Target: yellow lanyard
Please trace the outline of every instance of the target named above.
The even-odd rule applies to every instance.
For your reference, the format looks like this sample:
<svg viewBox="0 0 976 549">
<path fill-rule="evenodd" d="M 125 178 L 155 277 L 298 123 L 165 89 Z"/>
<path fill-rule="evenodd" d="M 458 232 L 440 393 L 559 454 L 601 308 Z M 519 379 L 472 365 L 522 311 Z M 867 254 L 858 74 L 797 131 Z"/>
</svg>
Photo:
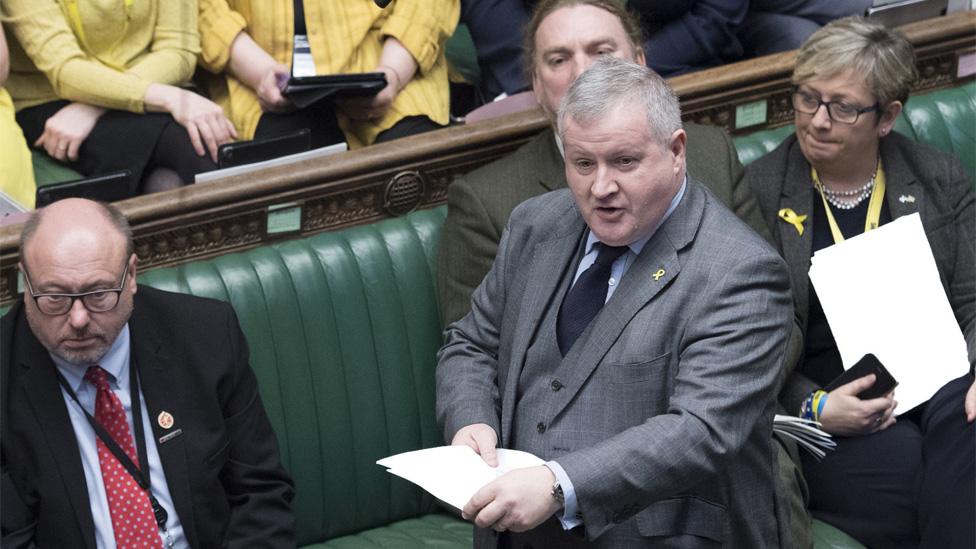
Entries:
<svg viewBox="0 0 976 549">
<path fill-rule="evenodd" d="M 880 216 L 885 194 L 885 179 L 880 159 L 879 157 L 875 178 L 875 185 L 869 203 L 864 228 L 864 232 L 876 229 L 880 223 Z M 845 239 L 837 224 L 825 195 L 823 187 L 815 168 L 811 167 L 811 175 L 815 187 L 819 192 L 822 199 L 833 238 L 835 243 L 843 242 Z"/>
<path fill-rule="evenodd" d="M 65 5 L 71 26 L 75 32 L 82 47 L 88 53 L 106 65 L 119 71 L 124 72 L 125 68 L 114 63 L 106 61 L 97 56 L 89 45 L 87 39 L 80 13 L 78 4 L 78 0 L 66 0 Z M 131 15 L 131 10 L 134 0 L 123 0 L 123 7 L 125 15 L 125 22 L 121 36 L 109 49 L 113 49 L 123 40 L 128 29 L 128 25 Z"/>
</svg>

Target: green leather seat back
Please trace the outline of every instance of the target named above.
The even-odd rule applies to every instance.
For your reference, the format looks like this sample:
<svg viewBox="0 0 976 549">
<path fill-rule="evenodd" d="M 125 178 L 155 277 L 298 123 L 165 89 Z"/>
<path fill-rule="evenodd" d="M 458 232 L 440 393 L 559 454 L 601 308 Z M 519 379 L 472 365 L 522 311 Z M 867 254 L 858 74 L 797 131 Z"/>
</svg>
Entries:
<svg viewBox="0 0 976 549">
<path fill-rule="evenodd" d="M 914 140 L 956 155 L 961 161 L 971 180 L 976 185 L 976 106 L 976 80 L 971 80 L 959 86 L 910 97 L 902 113 L 896 122 L 895 130 Z M 735 137 L 733 139 L 740 160 L 744 166 L 776 148 L 784 139 L 794 131 L 793 125 L 789 125 Z"/>
<path fill-rule="evenodd" d="M 414 486 L 389 474 L 374 461 L 395 453 L 444 444 L 435 420 L 434 369 L 441 339 L 435 280 L 436 250 L 446 208 L 442 207 L 376 223 L 183 265 L 140 274 L 140 282 L 164 289 L 225 300 L 234 306 L 247 339 L 262 398 L 280 442 L 284 462 L 297 486 L 295 502 L 300 546 L 427 514 L 436 508 L 433 500 Z"/>
</svg>

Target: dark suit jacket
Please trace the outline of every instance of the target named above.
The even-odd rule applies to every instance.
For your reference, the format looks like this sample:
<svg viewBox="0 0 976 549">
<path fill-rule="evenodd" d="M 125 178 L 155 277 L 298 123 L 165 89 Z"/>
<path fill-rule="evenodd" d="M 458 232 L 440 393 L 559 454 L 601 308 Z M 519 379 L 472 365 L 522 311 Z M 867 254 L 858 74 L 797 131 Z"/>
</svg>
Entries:
<svg viewBox="0 0 976 549">
<path fill-rule="evenodd" d="M 912 141 L 895 132 L 881 140 L 880 153 L 886 181 L 885 200 L 893 219 L 918 212 L 934 255 L 943 285 L 957 320 L 966 339 L 971 365 L 976 359 L 976 223 L 973 187 L 960 163 L 955 157 Z M 814 195 L 809 163 L 804 158 L 794 135 L 789 137 L 776 149 L 748 166 L 747 179 L 760 204 L 763 216 L 771 229 L 780 252 L 788 263 L 801 335 L 806 333 L 809 303 L 809 271 L 812 253 L 812 216 Z M 781 395 L 781 400 L 788 410 L 796 414 L 803 399 L 819 386 L 795 370 L 789 377 Z M 798 215 L 808 215 L 802 237 L 795 227 L 779 219 L 778 210 L 791 207 Z M 788 351 L 788 369 L 793 370 L 802 361 L 803 341 L 795 340 Z"/>
<path fill-rule="evenodd" d="M 517 408 L 519 376 L 534 338 L 555 338 L 538 327 L 547 310 L 559 306 L 556 289 L 573 264 L 585 226 L 569 190 L 556 191 L 527 201 L 514 210 L 492 270 L 475 292 L 471 313 L 448 328 L 437 368 L 437 409 L 448 441 L 465 425 L 485 422 L 497 431 L 501 447 L 509 447 L 516 422 L 541 422 L 545 427 L 531 444 L 540 457 L 559 461 L 574 484 L 588 537 L 602 547 L 619 547 L 624 537 L 643 546 L 663 546 L 664 539 L 691 535 L 728 547 L 778 547 L 773 504 L 771 424 L 781 359 L 793 318 L 786 266 L 773 249 L 691 178 L 679 206 L 645 246 L 605 306 L 554 371 L 561 385 L 535 409 Z M 484 531 L 478 533 L 478 547 L 491 546 Z"/>
<path fill-rule="evenodd" d="M 563 158 L 556 147 L 553 130 L 545 130 L 512 154 L 480 168 L 454 181 L 448 189 L 448 214 L 441 235 L 438 263 L 438 284 L 442 322 L 444 326 L 462 317 L 469 310 L 471 294 L 487 273 L 494 259 L 502 232 L 514 207 L 529 198 L 566 186 Z M 688 134 L 687 158 L 688 174 L 704 183 L 721 201 L 762 236 L 769 239 L 768 229 L 746 184 L 742 181 L 743 171 L 730 140 L 722 129 L 688 123 L 685 128 Z"/>
<path fill-rule="evenodd" d="M 249 366 L 247 345 L 231 306 L 217 301 L 167 292 L 139 286 L 130 323 L 132 364 L 137 368 L 150 418 L 155 418 L 164 409 L 176 419 L 172 429 L 162 429 L 155 421 L 146 437 L 156 442 L 175 507 L 191 547 L 212 548 L 294 547 L 294 520 L 290 507 L 294 487 L 280 463 L 277 442 L 258 395 L 255 377 Z M 27 546 L 32 541 L 40 547 L 95 549 L 94 527 L 80 454 L 50 356 L 30 331 L 21 302 L 3 317 L 0 332 L 2 355 L 2 423 L 3 495 L 2 522 L 4 547 Z M 182 434 L 160 444 L 157 439 L 182 428 Z"/>
</svg>

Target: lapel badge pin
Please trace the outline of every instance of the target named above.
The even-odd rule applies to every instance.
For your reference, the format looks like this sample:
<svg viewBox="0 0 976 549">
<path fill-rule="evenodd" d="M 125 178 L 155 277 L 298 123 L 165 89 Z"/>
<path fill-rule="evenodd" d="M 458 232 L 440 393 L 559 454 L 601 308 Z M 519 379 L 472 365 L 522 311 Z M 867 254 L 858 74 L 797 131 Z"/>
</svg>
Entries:
<svg viewBox="0 0 976 549">
<path fill-rule="evenodd" d="M 903 203 L 915 203 L 916 198 L 912 195 L 901 195 L 899 198 L 899 202 Z"/>
<path fill-rule="evenodd" d="M 802 236 L 804 231 L 803 222 L 807 219 L 808 215 L 798 215 L 795 211 L 790 208 L 784 208 L 779 210 L 778 215 L 779 218 L 795 227 L 799 235 Z"/>
<path fill-rule="evenodd" d="M 653 275 L 654 280 L 657 281 L 663 276 L 665 275 L 665 271 L 663 268 L 659 268 Z"/>
<path fill-rule="evenodd" d="M 174 422 L 174 418 L 168 411 L 163 411 L 158 414 L 157 421 L 159 426 L 164 429 L 169 429 L 173 426 Z"/>
</svg>

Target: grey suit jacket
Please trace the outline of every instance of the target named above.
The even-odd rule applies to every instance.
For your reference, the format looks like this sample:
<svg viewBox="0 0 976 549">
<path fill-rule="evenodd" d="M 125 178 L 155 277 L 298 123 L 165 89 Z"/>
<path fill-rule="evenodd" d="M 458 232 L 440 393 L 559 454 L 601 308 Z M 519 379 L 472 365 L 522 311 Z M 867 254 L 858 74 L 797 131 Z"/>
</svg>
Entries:
<svg viewBox="0 0 976 549">
<path fill-rule="evenodd" d="M 771 422 L 781 359 L 793 316 L 786 267 L 773 249 L 691 178 L 686 192 L 674 213 L 651 238 L 605 306 L 561 363 L 570 366 L 550 410 L 519 410 L 519 418 L 541 419 L 549 426 L 541 436 L 551 437 L 552 451 L 540 457 L 559 461 L 575 487 L 588 539 L 598 539 L 615 527 L 635 530 L 648 539 L 691 534 L 732 547 L 772 547 L 778 545 L 773 510 Z M 465 425 L 482 422 L 495 427 L 502 448 L 511 440 L 519 374 L 538 326 L 559 284 L 560 274 L 571 265 L 586 227 L 568 190 L 560 190 L 529 200 L 514 210 L 490 273 L 475 291 L 470 314 L 448 327 L 437 370 L 437 411 L 448 441 Z"/>
<path fill-rule="evenodd" d="M 438 282 L 441 317 L 444 326 L 462 317 L 469 310 L 471 294 L 487 273 L 495 256 L 501 235 L 515 206 L 527 199 L 550 191 L 566 187 L 563 158 L 556 147 L 553 130 L 549 129 L 541 133 L 512 154 L 480 168 L 454 181 L 448 189 L 448 214 L 441 235 L 438 264 Z M 757 204 L 743 178 L 743 170 L 728 135 L 720 128 L 687 123 L 685 127 L 688 134 L 687 159 L 689 175 L 703 182 L 720 200 L 763 237 L 770 238 Z"/>
<path fill-rule="evenodd" d="M 895 132 L 881 140 L 880 152 L 886 181 L 885 202 L 894 218 L 918 212 L 934 255 L 943 285 L 957 320 L 966 339 L 971 366 L 976 360 L 976 224 L 973 187 L 959 161 L 953 156 L 914 142 Z M 789 266 L 801 336 L 806 332 L 809 303 L 809 271 L 812 252 L 812 216 L 814 195 L 809 163 L 804 158 L 794 135 L 789 137 L 776 149 L 749 166 L 746 179 L 759 201 L 763 216 L 771 229 L 777 246 Z M 795 414 L 806 395 L 818 388 L 814 382 L 796 371 L 788 377 L 780 399 L 787 408 Z M 780 208 L 790 208 L 800 215 L 808 215 L 803 236 L 791 225 L 777 218 Z M 787 370 L 792 372 L 802 361 L 803 349 L 802 338 L 794 338 L 788 351 Z"/>
</svg>

